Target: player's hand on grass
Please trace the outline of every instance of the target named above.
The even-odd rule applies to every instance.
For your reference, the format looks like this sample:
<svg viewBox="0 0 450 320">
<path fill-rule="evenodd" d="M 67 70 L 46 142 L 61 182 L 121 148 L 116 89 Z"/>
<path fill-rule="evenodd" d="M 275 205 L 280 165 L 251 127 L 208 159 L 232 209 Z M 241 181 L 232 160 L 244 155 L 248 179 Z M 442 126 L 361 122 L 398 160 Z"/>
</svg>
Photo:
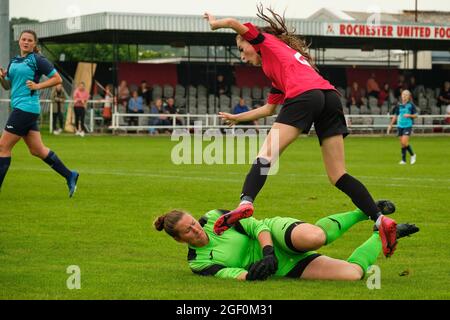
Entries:
<svg viewBox="0 0 450 320">
<path fill-rule="evenodd" d="M 251 281 L 260 280 L 264 281 L 265 280 L 271 275 L 268 270 L 267 266 L 262 263 L 261 264 L 262 260 L 252 264 L 249 269 L 246 278 L 246 280 Z"/>
<path fill-rule="evenodd" d="M 225 123 L 231 127 L 239 122 L 237 119 L 237 115 L 232 114 L 223 112 L 219 112 L 219 117 L 223 120 L 225 120 Z"/>
</svg>

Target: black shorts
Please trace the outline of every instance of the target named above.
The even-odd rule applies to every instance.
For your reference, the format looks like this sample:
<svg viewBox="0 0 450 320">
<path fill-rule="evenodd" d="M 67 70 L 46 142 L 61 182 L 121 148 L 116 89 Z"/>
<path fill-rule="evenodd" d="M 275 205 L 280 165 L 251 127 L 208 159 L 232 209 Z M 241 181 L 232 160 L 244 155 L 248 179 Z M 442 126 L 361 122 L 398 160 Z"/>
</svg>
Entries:
<svg viewBox="0 0 450 320">
<path fill-rule="evenodd" d="M 34 113 L 26 112 L 16 108 L 14 108 L 9 117 L 5 127 L 5 131 L 23 137 L 28 135 L 29 131 L 39 131 L 38 120 L 40 115 Z"/>
<path fill-rule="evenodd" d="M 291 278 L 295 278 L 297 279 L 301 277 L 303 273 L 306 268 L 312 261 L 321 256 L 321 254 L 315 253 L 316 254 L 312 254 L 305 258 L 299 261 L 295 266 L 286 276 L 287 277 Z"/>
<path fill-rule="evenodd" d="M 310 90 L 294 98 L 288 99 L 285 102 L 275 122 L 286 124 L 300 129 L 303 133 L 308 134 L 313 124 L 321 145 L 325 138 L 337 135 L 343 135 L 344 139 L 348 135 L 348 131 L 341 101 L 337 92 L 333 90 Z"/>
<path fill-rule="evenodd" d="M 302 221 L 297 221 L 299 222 L 292 223 L 286 230 L 284 239 L 285 241 L 286 246 L 294 252 L 303 253 L 307 252 L 308 251 L 303 251 L 297 250 L 294 246 L 292 242 L 292 233 L 295 227 L 296 227 L 301 224 L 302 224 L 306 223 Z"/>
<path fill-rule="evenodd" d="M 405 128 L 398 128 L 398 135 L 399 137 L 404 136 L 411 136 L 412 132 L 412 127 L 409 127 Z"/>
</svg>

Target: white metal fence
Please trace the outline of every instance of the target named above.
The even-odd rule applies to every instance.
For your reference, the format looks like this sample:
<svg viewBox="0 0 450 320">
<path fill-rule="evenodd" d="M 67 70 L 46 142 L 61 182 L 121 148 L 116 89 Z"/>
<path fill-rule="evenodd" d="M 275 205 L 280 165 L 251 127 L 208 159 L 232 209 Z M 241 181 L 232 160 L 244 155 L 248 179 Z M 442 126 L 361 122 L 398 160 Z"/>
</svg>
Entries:
<svg viewBox="0 0 450 320">
<path fill-rule="evenodd" d="M 155 114 L 143 113 L 139 114 L 121 113 L 117 112 L 117 106 L 113 106 L 111 124 L 109 125 L 105 124 L 101 111 L 104 104 L 110 102 L 105 100 L 90 100 L 87 107 L 85 122 L 86 127 L 92 132 L 152 132 L 156 130 L 195 129 L 201 125 L 202 129 L 220 129 L 230 128 L 215 114 Z M 385 132 L 393 116 L 388 114 L 382 115 L 367 115 L 359 114 L 357 115 L 345 114 L 349 130 L 355 133 L 380 133 Z M 431 132 L 450 132 L 450 124 L 447 119 L 450 115 L 419 115 L 415 120 L 414 128 L 416 132 L 428 133 Z M 49 123 L 49 131 L 53 133 L 53 113 L 54 107 L 51 100 L 41 100 L 41 123 Z M 258 120 L 257 125 L 239 125 L 235 128 L 248 128 L 269 129 L 275 121 L 277 115 Z M 5 99 L 0 99 L 0 108 L 7 108 L 11 100 Z M 153 119 L 165 120 L 165 124 L 155 124 Z M 66 105 L 65 112 L 67 115 L 67 105 L 73 104 L 74 100 L 66 100 Z M 130 125 L 132 117 L 137 121 L 137 125 Z"/>
</svg>

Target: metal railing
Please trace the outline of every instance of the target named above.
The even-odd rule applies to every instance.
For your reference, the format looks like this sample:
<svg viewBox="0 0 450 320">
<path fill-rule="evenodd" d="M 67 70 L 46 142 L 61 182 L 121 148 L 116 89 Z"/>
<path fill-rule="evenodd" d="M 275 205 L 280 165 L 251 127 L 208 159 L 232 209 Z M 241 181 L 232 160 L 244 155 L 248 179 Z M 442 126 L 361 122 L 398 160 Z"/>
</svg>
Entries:
<svg viewBox="0 0 450 320">
<path fill-rule="evenodd" d="M 146 131 L 151 132 L 155 130 L 197 129 L 201 126 L 202 129 L 223 129 L 230 128 L 220 118 L 217 114 L 160 114 L 138 113 L 119 113 L 117 105 L 113 105 L 111 124 L 106 127 L 101 112 L 102 108 L 96 106 L 112 102 L 108 100 L 89 100 L 86 112 L 85 124 L 89 131 L 93 132 L 97 130 L 106 130 L 114 133 L 118 131 Z M 356 133 L 361 132 L 382 132 L 386 130 L 390 123 L 392 115 L 387 114 L 383 115 L 361 114 L 346 114 L 345 116 L 349 130 Z M 442 115 L 419 115 L 415 120 L 414 128 L 416 132 L 450 132 L 450 123 L 445 119 L 450 118 L 450 114 Z M 42 106 L 41 121 L 48 120 L 49 126 L 49 133 L 53 132 L 53 114 L 54 106 L 52 100 L 40 100 Z M 238 125 L 234 128 L 250 129 L 270 129 L 277 117 L 276 115 L 259 120 L 256 125 Z M 154 119 L 166 120 L 164 124 L 156 124 L 149 120 Z M 137 119 L 138 125 L 129 125 L 132 118 Z M 0 104 L 10 103 L 10 99 L 0 99 Z M 74 100 L 66 100 L 65 104 L 69 105 L 73 104 Z"/>
</svg>

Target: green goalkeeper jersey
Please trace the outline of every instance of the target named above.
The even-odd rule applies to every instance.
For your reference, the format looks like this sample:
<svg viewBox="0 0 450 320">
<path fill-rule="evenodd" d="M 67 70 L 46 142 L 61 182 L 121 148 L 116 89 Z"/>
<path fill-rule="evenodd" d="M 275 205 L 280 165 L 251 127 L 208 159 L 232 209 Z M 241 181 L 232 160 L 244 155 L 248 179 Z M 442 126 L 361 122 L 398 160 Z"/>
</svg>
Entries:
<svg viewBox="0 0 450 320">
<path fill-rule="evenodd" d="M 223 278 L 236 278 L 241 274 L 254 262 L 262 259 L 262 250 L 259 243 L 258 238 L 259 233 L 263 231 L 270 231 L 270 229 L 260 221 L 250 218 L 241 220 L 237 227 L 230 228 L 220 236 L 216 235 L 213 230 L 214 224 L 219 217 L 227 211 L 213 210 L 205 214 L 199 221 L 209 238 L 209 242 L 206 246 L 200 247 L 189 246 L 188 261 L 193 272 L 203 275 L 214 275 Z"/>
<path fill-rule="evenodd" d="M 217 219 L 228 211 L 220 210 L 212 210 L 205 214 L 199 221 L 209 238 L 208 244 L 202 247 L 189 246 L 188 261 L 190 267 L 194 273 L 202 275 L 213 275 L 222 278 L 236 278 L 243 273 L 247 271 L 251 264 L 263 258 L 262 249 L 258 240 L 258 236 L 261 232 L 266 231 L 270 232 L 272 236 L 276 256 L 278 260 L 278 269 L 275 275 L 281 276 L 285 276 L 295 267 L 297 263 L 315 252 L 294 253 L 289 251 L 284 242 L 285 227 L 298 220 L 287 218 L 276 217 L 259 221 L 252 217 L 240 220 L 234 227 L 229 229 L 220 236 L 216 235 L 213 230 L 214 224 Z"/>
</svg>

